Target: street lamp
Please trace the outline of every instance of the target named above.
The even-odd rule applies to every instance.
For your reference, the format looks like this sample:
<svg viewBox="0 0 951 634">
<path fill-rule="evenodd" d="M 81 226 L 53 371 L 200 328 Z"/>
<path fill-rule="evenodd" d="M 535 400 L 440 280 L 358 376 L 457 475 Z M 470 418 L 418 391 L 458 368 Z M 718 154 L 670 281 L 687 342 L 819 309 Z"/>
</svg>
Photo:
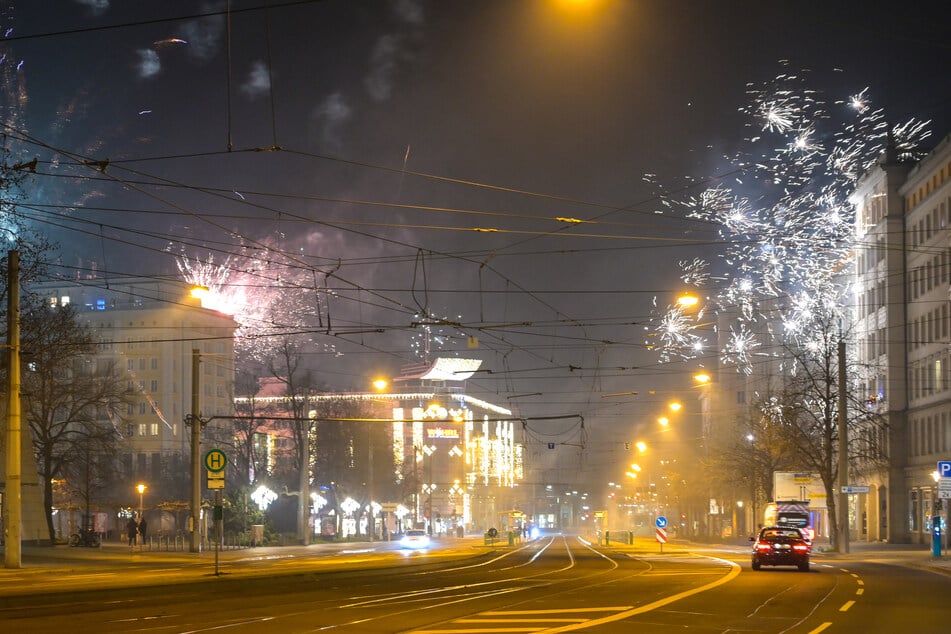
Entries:
<svg viewBox="0 0 951 634">
<path fill-rule="evenodd" d="M 427 505 L 427 516 L 428 534 L 432 535 L 432 493 L 436 486 L 432 482 L 432 455 L 437 449 L 435 445 L 424 445 L 421 447 L 417 447 L 417 452 L 416 461 L 419 462 L 428 457 L 427 472 L 427 483 L 423 485 L 422 492 L 428 494 Z M 417 499 L 417 521 L 419 512 L 419 504 Z"/>
<path fill-rule="evenodd" d="M 691 308 L 695 306 L 699 303 L 699 297 L 692 293 L 688 292 L 685 292 L 678 296 L 676 302 L 678 306 L 684 309 Z"/>
<path fill-rule="evenodd" d="M 140 483 L 135 487 L 139 494 L 139 517 L 140 523 L 143 517 L 144 499 L 144 493 L 147 488 L 146 484 Z"/>
</svg>

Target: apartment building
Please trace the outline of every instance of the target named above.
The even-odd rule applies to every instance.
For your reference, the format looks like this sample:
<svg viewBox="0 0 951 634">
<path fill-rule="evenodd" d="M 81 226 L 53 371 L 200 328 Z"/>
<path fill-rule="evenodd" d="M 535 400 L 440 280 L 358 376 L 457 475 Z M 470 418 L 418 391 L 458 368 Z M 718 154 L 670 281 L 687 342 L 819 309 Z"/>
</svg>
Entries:
<svg viewBox="0 0 951 634">
<path fill-rule="evenodd" d="M 203 308 L 199 299 L 191 296 L 189 286 L 180 280 L 161 278 L 123 278 L 118 280 L 90 279 L 48 282 L 30 285 L 29 291 L 45 296 L 51 305 L 69 304 L 80 307 L 80 317 L 90 328 L 99 342 L 98 355 L 115 359 L 124 377 L 130 398 L 119 430 L 122 437 L 119 456 L 122 481 L 146 483 L 151 500 L 188 500 L 187 486 L 190 461 L 190 429 L 184 421 L 192 411 L 192 375 L 196 353 L 199 361 L 199 413 L 203 419 L 214 419 L 206 428 L 205 438 L 213 435 L 216 417 L 233 414 L 234 335 L 238 325 L 231 316 Z M 129 498 L 138 501 L 138 496 L 129 487 Z"/>
<path fill-rule="evenodd" d="M 940 502 L 934 477 L 936 461 L 951 458 L 951 387 L 948 374 L 951 333 L 949 260 L 951 256 L 951 137 L 947 137 L 920 163 L 900 162 L 889 152 L 862 180 L 855 191 L 857 243 L 856 298 L 854 315 L 855 355 L 860 365 L 869 369 L 864 385 L 866 406 L 884 416 L 887 424 L 879 429 L 860 430 L 854 441 L 862 444 L 866 458 L 851 480 L 870 487 L 869 493 L 850 497 L 852 538 L 899 543 L 927 543 Z"/>
</svg>

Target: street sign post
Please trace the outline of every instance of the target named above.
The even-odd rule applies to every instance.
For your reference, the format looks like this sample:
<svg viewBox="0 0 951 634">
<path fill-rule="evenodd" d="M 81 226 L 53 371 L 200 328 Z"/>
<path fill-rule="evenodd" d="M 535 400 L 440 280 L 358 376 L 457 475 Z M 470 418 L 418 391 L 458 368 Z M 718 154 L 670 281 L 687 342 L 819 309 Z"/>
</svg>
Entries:
<svg viewBox="0 0 951 634">
<path fill-rule="evenodd" d="M 212 449 L 205 454 L 204 461 L 206 467 L 208 471 L 217 473 L 225 470 L 228 461 L 225 453 L 218 449 Z"/>
<path fill-rule="evenodd" d="M 223 507 L 221 499 L 221 491 L 224 487 L 225 481 L 225 469 L 227 465 L 227 455 L 219 449 L 211 449 L 204 455 L 204 463 L 207 470 L 207 483 L 209 489 L 215 490 L 215 499 L 213 519 L 213 525 L 215 532 L 215 576 L 219 576 L 220 572 L 219 565 L 219 556 L 223 534 Z"/>
<path fill-rule="evenodd" d="M 665 528 L 657 527 L 655 530 L 655 537 L 657 541 L 660 545 L 660 552 L 663 553 L 663 546 L 667 541 L 667 532 Z"/>
</svg>

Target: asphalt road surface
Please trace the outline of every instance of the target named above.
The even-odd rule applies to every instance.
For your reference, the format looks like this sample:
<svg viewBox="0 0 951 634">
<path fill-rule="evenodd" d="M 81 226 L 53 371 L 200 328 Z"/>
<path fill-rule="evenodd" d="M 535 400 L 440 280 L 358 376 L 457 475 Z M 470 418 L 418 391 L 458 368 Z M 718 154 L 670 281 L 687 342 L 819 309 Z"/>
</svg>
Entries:
<svg viewBox="0 0 951 634">
<path fill-rule="evenodd" d="M 327 556 L 272 559 L 252 555 L 228 561 L 221 576 L 212 576 L 192 563 L 154 562 L 129 574 L 129 588 L 115 582 L 124 572 L 92 566 L 47 582 L 24 584 L 20 592 L 7 586 L 0 600 L 0 625 L 5 632 L 281 632 L 331 632 L 445 634 L 481 632 L 762 632 L 777 633 L 950 631 L 951 576 L 925 570 L 854 560 L 839 562 L 816 557 L 808 574 L 791 567 L 751 571 L 746 552 L 714 552 L 595 546 L 574 536 L 548 536 L 511 549 L 436 548 L 415 553 L 396 549 L 338 550 Z M 151 586 L 131 583 L 145 573 Z M 85 576 L 81 590 L 68 580 Z"/>
</svg>

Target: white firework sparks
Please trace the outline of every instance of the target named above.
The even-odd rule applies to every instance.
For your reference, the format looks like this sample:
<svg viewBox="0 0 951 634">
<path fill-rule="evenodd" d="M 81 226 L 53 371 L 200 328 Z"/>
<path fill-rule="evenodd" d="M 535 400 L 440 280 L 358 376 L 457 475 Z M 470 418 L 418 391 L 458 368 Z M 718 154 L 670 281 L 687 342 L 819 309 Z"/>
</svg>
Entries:
<svg viewBox="0 0 951 634">
<path fill-rule="evenodd" d="M 832 104 L 806 85 L 806 74 L 784 74 L 764 86 L 748 86 L 749 104 L 739 109 L 750 118 L 749 127 L 756 132 L 746 139 L 749 149 L 730 160 L 746 174 L 733 188 L 719 185 L 675 205 L 688 217 L 717 224 L 719 236 L 725 247 L 722 256 L 724 275 L 718 279 L 718 289 L 712 289 L 707 308 L 731 324 L 720 360 L 749 373 L 755 356 L 779 353 L 785 343 L 801 344 L 808 341 L 818 319 L 841 316 L 848 305 L 848 283 L 854 245 L 854 206 L 847 200 L 856 183 L 887 150 L 898 160 L 913 160 L 923 155 L 921 143 L 931 135 L 927 122 L 914 119 L 897 124 L 887 122 L 883 110 L 872 107 L 868 89 Z M 661 360 L 687 356 L 702 319 L 673 306 L 653 324 Z M 683 280 L 702 289 L 711 282 L 710 267 L 700 259 L 680 262 Z M 782 324 L 782 328 L 772 329 L 770 324 Z"/>
</svg>

